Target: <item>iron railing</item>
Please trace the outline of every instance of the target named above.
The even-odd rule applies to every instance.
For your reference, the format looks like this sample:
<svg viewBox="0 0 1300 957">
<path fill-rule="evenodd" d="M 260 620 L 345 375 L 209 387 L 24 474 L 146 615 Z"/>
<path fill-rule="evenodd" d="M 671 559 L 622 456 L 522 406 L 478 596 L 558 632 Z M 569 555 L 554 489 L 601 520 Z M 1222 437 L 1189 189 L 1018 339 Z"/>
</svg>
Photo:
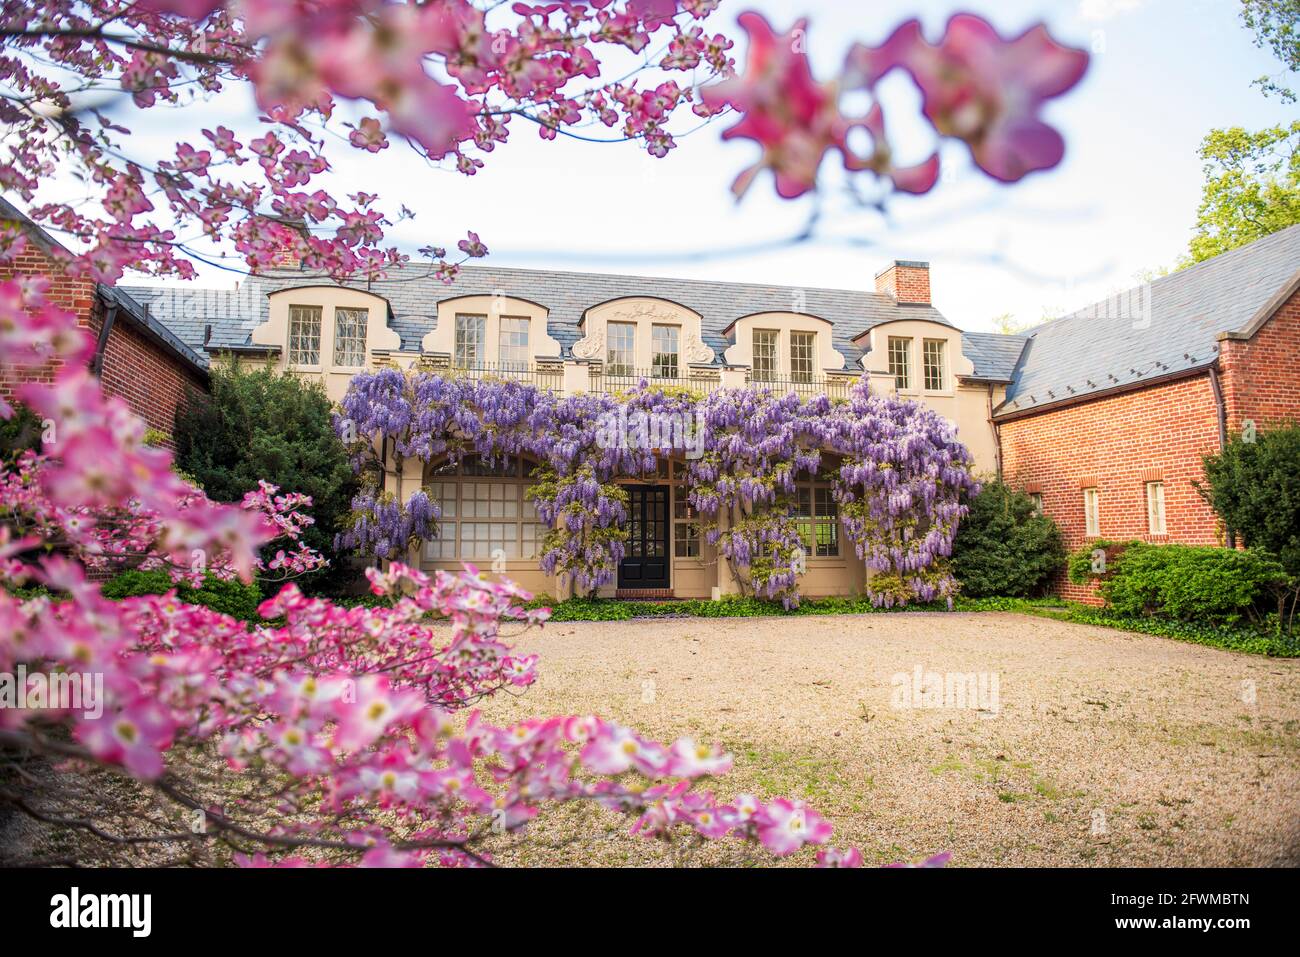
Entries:
<svg viewBox="0 0 1300 957">
<path fill-rule="evenodd" d="M 820 376 L 800 377 L 781 377 L 765 376 L 758 378 L 751 372 L 747 377 L 747 384 L 753 388 L 769 388 L 775 392 L 795 392 L 801 396 L 808 397 L 824 394 L 832 398 L 848 398 L 850 390 L 855 380 L 848 378 Z"/>
<path fill-rule="evenodd" d="M 670 388 L 684 388 L 702 392 L 713 392 L 721 386 L 716 372 L 710 373 L 690 369 L 678 370 L 677 375 L 669 375 L 665 369 L 645 369 L 617 368 L 612 371 L 607 367 L 592 367 L 589 374 L 592 391 L 610 393 L 629 392 L 640 388 L 643 382 L 649 387 Z"/>
<path fill-rule="evenodd" d="M 485 380 L 508 380 L 528 382 L 546 390 L 562 391 L 564 382 L 563 366 L 559 365 L 543 365 L 533 362 L 481 362 L 470 364 L 457 364 L 453 363 L 441 371 L 447 375 L 480 381 Z"/>
</svg>

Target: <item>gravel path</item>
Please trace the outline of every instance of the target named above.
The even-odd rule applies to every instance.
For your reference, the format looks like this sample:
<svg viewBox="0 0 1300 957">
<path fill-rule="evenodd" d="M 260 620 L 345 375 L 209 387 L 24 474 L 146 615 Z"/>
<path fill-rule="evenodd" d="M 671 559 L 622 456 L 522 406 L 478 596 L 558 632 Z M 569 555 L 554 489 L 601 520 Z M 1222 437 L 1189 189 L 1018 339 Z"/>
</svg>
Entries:
<svg viewBox="0 0 1300 957">
<path fill-rule="evenodd" d="M 723 744 L 736 758 L 734 772 L 715 782 L 719 793 L 803 796 L 832 821 L 838 843 L 858 844 L 871 861 L 914 859 L 943 849 L 954 851 L 954 865 L 1300 865 L 1300 661 L 1265 659 L 1146 636 L 1019 615 L 985 613 L 555 624 L 519 638 L 518 648 L 541 653 L 540 680 L 521 697 L 499 696 L 482 708 L 493 720 L 510 721 L 533 715 L 592 712 L 622 720 L 663 741 L 684 734 Z M 541 816 L 529 841 L 496 848 L 502 863 L 656 863 L 666 857 L 646 841 L 625 837 L 620 819 L 594 808 Z M 969 700 L 929 708 L 913 676 L 918 665 L 923 673 L 978 675 Z M 735 845 L 719 845 L 678 858 L 681 863 L 740 863 Z M 576 842 L 574 833 L 603 834 Z"/>
</svg>

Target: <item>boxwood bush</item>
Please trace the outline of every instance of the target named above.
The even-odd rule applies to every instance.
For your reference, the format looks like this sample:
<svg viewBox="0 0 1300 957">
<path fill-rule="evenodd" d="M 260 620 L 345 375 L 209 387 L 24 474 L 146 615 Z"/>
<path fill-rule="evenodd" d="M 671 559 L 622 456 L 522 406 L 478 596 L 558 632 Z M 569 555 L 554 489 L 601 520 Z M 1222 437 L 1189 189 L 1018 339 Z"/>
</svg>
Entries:
<svg viewBox="0 0 1300 957">
<path fill-rule="evenodd" d="M 257 610 L 262 598 L 257 584 L 245 584 L 238 580 L 223 580 L 210 575 L 206 577 L 202 586 L 196 589 L 185 583 L 174 584 L 167 572 L 161 570 L 149 571 L 130 570 L 121 573 L 104 583 L 101 590 L 104 597 L 114 600 L 145 595 L 161 595 L 175 588 L 179 600 L 187 603 L 201 605 L 243 621 L 262 622 Z"/>
<path fill-rule="evenodd" d="M 1289 580 L 1285 569 L 1266 552 L 1209 546 L 1161 545 L 1133 542 L 1118 547 L 1114 542 L 1093 542 L 1071 555 L 1071 580 L 1086 581 L 1089 576 L 1100 578 L 1100 593 L 1110 610 L 1121 616 L 1155 615 L 1186 621 L 1233 624 L 1247 618 L 1261 618 L 1269 613 L 1275 601 L 1275 591 Z M 1092 554 L 1097 547 L 1107 550 L 1106 572 L 1098 577 L 1091 572 Z"/>
<path fill-rule="evenodd" d="M 997 481 L 985 484 L 979 494 L 968 501 L 969 513 L 960 525 L 953 545 L 953 567 L 963 595 L 974 598 L 998 596 L 1009 597 L 1026 597 L 1043 594 L 1067 556 L 1059 528 L 1050 518 L 1038 514 L 1029 496 Z"/>
</svg>

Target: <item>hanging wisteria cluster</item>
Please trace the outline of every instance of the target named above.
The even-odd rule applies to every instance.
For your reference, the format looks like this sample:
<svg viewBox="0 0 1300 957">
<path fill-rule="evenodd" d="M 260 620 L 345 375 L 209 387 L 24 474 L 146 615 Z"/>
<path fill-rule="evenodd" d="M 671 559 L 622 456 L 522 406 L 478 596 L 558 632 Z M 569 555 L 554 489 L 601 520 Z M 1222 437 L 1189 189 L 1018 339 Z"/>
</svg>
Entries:
<svg viewBox="0 0 1300 957">
<path fill-rule="evenodd" d="M 490 463 L 518 454 L 537 462 L 529 492 L 548 531 L 539 563 L 545 572 L 565 576 L 582 595 L 613 581 L 627 541 L 626 495 L 617 481 L 653 475 L 661 456 L 674 454 L 674 440 L 688 433 L 700 454 L 682 457 L 689 498 L 707 542 L 717 547 L 743 591 L 796 606 L 807 556 L 794 511 L 796 481 L 813 475 L 832 484 L 846 535 L 871 572 L 866 588 L 873 601 L 886 607 L 953 596 L 956 587 L 946 563 L 963 507 L 961 492 L 975 490 L 969 454 L 945 419 L 919 403 L 871 394 L 862 380 L 847 402 L 751 387 L 703 394 L 642 385 L 624 394 L 559 395 L 518 381 L 471 379 L 387 369 L 355 376 L 335 422 L 340 435 L 352 441 L 353 461 L 373 482 L 354 502 L 352 526 L 339 543 L 385 558 L 406 558 L 412 545 L 437 535 L 438 507 L 422 488 L 402 504 L 392 490 L 379 489 L 383 468 L 378 456 L 387 449 L 398 465 L 412 455 L 427 465 L 475 455 Z M 676 430 L 646 430 L 646 422 L 682 425 Z"/>
</svg>

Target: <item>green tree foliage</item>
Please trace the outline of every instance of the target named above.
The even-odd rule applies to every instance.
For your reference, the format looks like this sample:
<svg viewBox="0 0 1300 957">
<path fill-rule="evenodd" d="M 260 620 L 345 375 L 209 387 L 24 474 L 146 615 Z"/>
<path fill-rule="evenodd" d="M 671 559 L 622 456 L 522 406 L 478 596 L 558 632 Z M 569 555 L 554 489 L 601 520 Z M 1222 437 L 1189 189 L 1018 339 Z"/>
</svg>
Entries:
<svg viewBox="0 0 1300 957">
<path fill-rule="evenodd" d="M 302 539 L 330 559 L 330 568 L 303 580 L 304 587 L 333 588 L 347 579 L 347 559 L 333 552 L 333 541 L 341 519 L 347 515 L 357 484 L 344 447 L 332 428 L 332 404 L 319 384 L 267 369 L 247 370 L 232 362 L 213 368 L 210 395 L 193 393 L 178 415 L 174 439 L 179 468 L 200 485 L 213 500 L 237 502 L 263 478 L 285 491 L 312 495 L 314 525 L 307 529 Z"/>
<path fill-rule="evenodd" d="M 969 502 L 970 512 L 960 525 L 954 544 L 953 555 L 954 572 L 961 585 L 962 594 L 971 597 L 1001 596 L 1024 597 L 1042 593 L 1064 561 L 1066 554 L 1060 530 L 1051 519 L 1038 514 L 1030 497 L 1000 482 L 990 482 Z"/>
<path fill-rule="evenodd" d="M 1203 141 L 1198 154 L 1204 162 L 1205 184 L 1188 255 L 1179 263 L 1183 268 L 1252 242 L 1300 222 L 1300 119 L 1286 126 L 1280 125 L 1253 133 L 1239 127 L 1211 131 Z"/>
<path fill-rule="evenodd" d="M 1198 484 L 1198 491 L 1227 525 L 1248 547 L 1266 550 L 1277 557 L 1290 574 L 1300 577 L 1300 424 L 1257 432 L 1252 443 L 1237 436 L 1221 453 L 1207 456 L 1204 461 L 1205 481 Z"/>
<path fill-rule="evenodd" d="M 1245 26 L 1254 33 L 1256 46 L 1269 49 L 1289 73 L 1300 71 L 1300 0 L 1242 0 L 1241 18 Z M 1275 76 L 1264 75 L 1254 82 L 1267 95 L 1278 95 L 1285 103 L 1295 102 L 1295 93 L 1284 82 L 1281 75 Z"/>
<path fill-rule="evenodd" d="M 31 409 L 21 402 L 12 402 L 14 413 L 8 420 L 0 419 L 0 464 L 11 464 L 25 451 L 30 450 L 40 451 L 42 439 L 42 422 Z"/>
</svg>

